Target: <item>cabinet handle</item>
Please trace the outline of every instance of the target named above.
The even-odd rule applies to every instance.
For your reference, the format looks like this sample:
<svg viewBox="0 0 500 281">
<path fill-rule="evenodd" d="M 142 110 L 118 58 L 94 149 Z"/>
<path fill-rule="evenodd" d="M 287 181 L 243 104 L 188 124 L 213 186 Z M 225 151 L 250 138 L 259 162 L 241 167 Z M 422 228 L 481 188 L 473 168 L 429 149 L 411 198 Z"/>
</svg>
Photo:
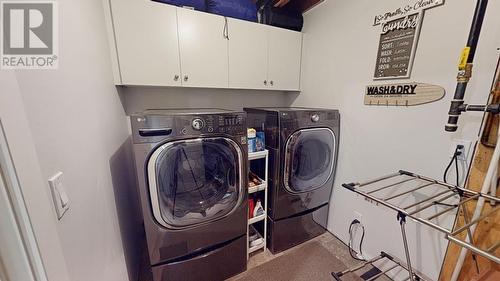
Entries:
<svg viewBox="0 0 500 281">
<path fill-rule="evenodd" d="M 223 30 L 223 35 L 224 39 L 229 40 L 228 26 L 228 22 L 227 17 L 224 17 L 225 22 Z"/>
<path fill-rule="evenodd" d="M 187 77 L 189 76 L 185 75 L 183 80 L 186 82 L 187 82 L 189 78 Z"/>
<path fill-rule="evenodd" d="M 267 85 L 267 80 L 264 80 L 263 84 L 264 82 L 264 85 Z"/>
<path fill-rule="evenodd" d="M 274 84 L 274 83 L 271 79 L 270 84 L 272 87 Z"/>
<path fill-rule="evenodd" d="M 179 75 L 175 75 L 174 77 L 174 81 L 178 81 L 179 77 Z"/>
</svg>

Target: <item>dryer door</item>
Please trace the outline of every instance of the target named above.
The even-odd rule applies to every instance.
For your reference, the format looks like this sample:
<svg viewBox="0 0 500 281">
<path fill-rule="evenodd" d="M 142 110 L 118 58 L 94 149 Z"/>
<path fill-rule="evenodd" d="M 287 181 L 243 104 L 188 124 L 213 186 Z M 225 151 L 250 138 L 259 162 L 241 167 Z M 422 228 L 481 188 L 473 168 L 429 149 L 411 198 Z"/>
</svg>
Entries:
<svg viewBox="0 0 500 281">
<path fill-rule="evenodd" d="M 240 148 L 235 142 L 228 138 L 218 137 L 175 141 L 164 144 L 154 151 L 149 160 L 147 168 L 152 210 L 156 221 L 165 227 L 173 229 L 179 229 L 205 223 L 219 219 L 231 213 L 242 201 L 244 194 L 243 156 Z"/>
<path fill-rule="evenodd" d="M 334 171 L 336 147 L 334 132 L 327 128 L 314 128 L 308 129 L 298 130 L 289 137 L 286 143 L 285 150 L 285 163 L 284 178 L 285 188 L 292 193 L 301 193 L 308 192 L 321 187 L 330 179 Z"/>
</svg>

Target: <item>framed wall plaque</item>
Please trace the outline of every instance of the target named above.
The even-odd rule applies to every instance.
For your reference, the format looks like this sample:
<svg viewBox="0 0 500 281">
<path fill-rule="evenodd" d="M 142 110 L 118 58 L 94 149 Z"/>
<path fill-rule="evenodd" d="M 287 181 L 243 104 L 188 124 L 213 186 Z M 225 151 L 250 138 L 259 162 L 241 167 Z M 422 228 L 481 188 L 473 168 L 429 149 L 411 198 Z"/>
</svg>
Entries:
<svg viewBox="0 0 500 281">
<path fill-rule="evenodd" d="M 374 74 L 374 80 L 410 78 L 414 59 L 419 37 L 425 10 L 445 4 L 443 0 L 416 0 L 413 4 L 409 4 L 383 14 L 375 16 L 374 26 L 381 25 L 381 31 Z"/>
<path fill-rule="evenodd" d="M 423 13 L 421 12 L 387 22 L 383 27 L 379 42 L 374 78 L 379 79 L 409 78 L 413 62 L 421 25 Z"/>
</svg>

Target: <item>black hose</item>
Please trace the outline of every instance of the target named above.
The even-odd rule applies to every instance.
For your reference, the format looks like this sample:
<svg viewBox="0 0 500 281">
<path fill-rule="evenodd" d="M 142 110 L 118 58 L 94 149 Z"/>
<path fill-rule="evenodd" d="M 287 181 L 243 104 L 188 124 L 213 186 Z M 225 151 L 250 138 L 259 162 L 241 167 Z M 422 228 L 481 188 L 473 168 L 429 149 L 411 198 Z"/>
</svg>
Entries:
<svg viewBox="0 0 500 281">
<path fill-rule="evenodd" d="M 447 181 L 447 175 L 450 168 L 456 159 L 457 157 L 458 156 L 454 155 L 447 166 L 444 172 L 443 176 L 443 180 L 445 183 L 449 183 Z"/>
<path fill-rule="evenodd" d="M 462 145 L 457 145 L 457 147 L 455 149 L 453 156 L 450 161 L 445 170 L 443 176 L 443 181 L 448 184 L 447 179 L 448 172 L 451 167 L 454 162 L 455 164 L 456 182 L 456 186 L 459 186 L 459 175 L 458 160 L 458 156 L 462 155 L 461 154 L 460 149 L 464 149 Z"/>
</svg>

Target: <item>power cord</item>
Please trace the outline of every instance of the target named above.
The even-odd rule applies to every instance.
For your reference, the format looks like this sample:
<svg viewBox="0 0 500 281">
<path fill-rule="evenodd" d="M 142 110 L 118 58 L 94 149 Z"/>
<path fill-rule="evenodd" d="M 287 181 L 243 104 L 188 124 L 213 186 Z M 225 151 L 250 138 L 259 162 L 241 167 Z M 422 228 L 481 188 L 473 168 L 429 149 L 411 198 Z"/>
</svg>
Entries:
<svg viewBox="0 0 500 281">
<path fill-rule="evenodd" d="M 455 163 L 456 177 L 456 186 L 459 186 L 459 175 L 458 162 L 458 158 L 462 153 L 463 152 L 459 151 L 465 147 L 462 145 L 457 145 L 453 156 L 451 160 L 445 170 L 443 177 L 444 182 L 447 183 L 447 175 L 450 168 L 453 163 L 454 161 Z M 472 254 L 472 257 L 475 263 L 477 273 L 479 273 L 479 269 L 477 259 L 475 254 Z M 435 204 L 442 205 L 453 207 L 457 207 L 460 205 L 455 205 L 442 203 L 437 201 L 433 203 Z"/>
<path fill-rule="evenodd" d="M 461 150 L 465 147 L 462 145 L 457 145 L 455 149 L 454 154 L 448 165 L 445 170 L 443 175 L 443 179 L 446 184 L 447 182 L 447 175 L 450 168 L 454 161 L 455 164 L 456 176 L 456 185 L 459 186 L 459 176 L 458 159 L 458 155 L 459 157 L 462 153 Z"/>
<path fill-rule="evenodd" d="M 349 249 L 349 253 L 353 259 L 361 261 L 366 261 L 363 256 L 362 249 L 362 244 L 364 239 L 365 233 L 365 229 L 361 222 L 357 219 L 354 219 L 351 223 L 349 227 L 349 240 L 348 245 Z M 352 239 L 353 241 L 352 230 L 353 226 L 357 224 L 359 224 L 362 228 L 363 231 L 361 239 L 359 245 L 359 252 L 360 250 L 359 256 L 361 256 L 361 258 L 358 257 L 358 253 L 352 248 Z"/>
</svg>

